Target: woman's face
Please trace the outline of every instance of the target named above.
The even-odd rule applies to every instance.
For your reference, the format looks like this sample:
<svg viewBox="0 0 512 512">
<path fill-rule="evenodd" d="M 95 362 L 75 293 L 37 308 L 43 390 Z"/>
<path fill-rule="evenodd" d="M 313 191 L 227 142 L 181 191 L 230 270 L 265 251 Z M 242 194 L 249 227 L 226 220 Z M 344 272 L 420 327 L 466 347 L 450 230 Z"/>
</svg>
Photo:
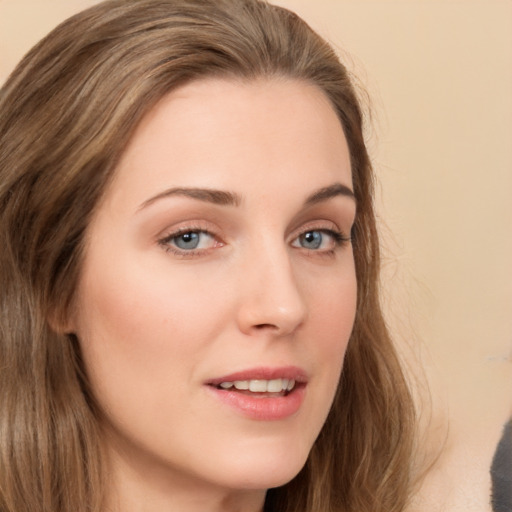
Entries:
<svg viewBox="0 0 512 512">
<path fill-rule="evenodd" d="M 265 489 L 286 483 L 301 469 L 331 407 L 355 315 L 356 281 L 352 248 L 349 238 L 355 214 L 349 155 L 342 127 L 329 103 L 319 89 L 306 83 L 281 79 L 255 81 L 247 83 L 215 79 L 188 84 L 165 97 L 140 124 L 89 227 L 84 264 L 70 327 L 78 336 L 92 390 L 104 414 L 105 438 L 119 471 L 130 471 L 139 477 L 178 483 L 181 487 L 206 485 L 227 489 Z"/>
</svg>

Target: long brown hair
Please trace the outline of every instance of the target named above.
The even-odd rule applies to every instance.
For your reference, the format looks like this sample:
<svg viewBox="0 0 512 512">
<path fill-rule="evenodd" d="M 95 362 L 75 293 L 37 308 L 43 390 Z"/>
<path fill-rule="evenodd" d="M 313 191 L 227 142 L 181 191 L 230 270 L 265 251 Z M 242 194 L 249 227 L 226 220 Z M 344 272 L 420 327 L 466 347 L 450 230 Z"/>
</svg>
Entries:
<svg viewBox="0 0 512 512">
<path fill-rule="evenodd" d="M 53 329 L 67 314 L 80 272 L 84 235 L 92 214 L 133 131 L 143 116 L 168 92 L 192 80 L 215 76 L 249 80 L 262 77 L 284 76 L 313 83 L 328 96 L 341 121 L 350 149 L 354 188 L 358 210 L 353 233 L 358 289 L 357 315 L 334 405 L 302 471 L 288 485 L 267 491 L 266 510 L 285 512 L 403 511 L 409 495 L 414 426 L 414 413 L 410 393 L 382 316 L 378 294 L 379 248 L 373 205 L 372 170 L 363 138 L 363 115 L 348 73 L 330 46 L 293 13 L 258 0 L 111 0 L 82 12 L 60 25 L 26 55 L 0 92 L 0 510 L 4 512 L 100 512 L 104 479 L 95 400 L 89 391 L 76 340 Z"/>
</svg>

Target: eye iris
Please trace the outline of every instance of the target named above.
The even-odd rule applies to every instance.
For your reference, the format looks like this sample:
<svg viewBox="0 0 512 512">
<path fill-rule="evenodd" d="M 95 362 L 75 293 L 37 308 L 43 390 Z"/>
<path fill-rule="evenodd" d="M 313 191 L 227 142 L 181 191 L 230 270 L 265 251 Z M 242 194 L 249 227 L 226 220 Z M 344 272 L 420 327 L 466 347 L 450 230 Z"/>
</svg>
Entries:
<svg viewBox="0 0 512 512">
<path fill-rule="evenodd" d="M 181 249 L 196 249 L 199 244 L 199 233 L 195 232 L 186 232 L 188 233 L 183 233 L 176 237 L 174 241 L 175 245 Z"/>
<path fill-rule="evenodd" d="M 317 249 L 321 246 L 322 242 L 322 234 L 318 231 L 311 231 L 306 233 L 301 236 L 301 242 L 303 247 L 310 249 Z"/>
</svg>

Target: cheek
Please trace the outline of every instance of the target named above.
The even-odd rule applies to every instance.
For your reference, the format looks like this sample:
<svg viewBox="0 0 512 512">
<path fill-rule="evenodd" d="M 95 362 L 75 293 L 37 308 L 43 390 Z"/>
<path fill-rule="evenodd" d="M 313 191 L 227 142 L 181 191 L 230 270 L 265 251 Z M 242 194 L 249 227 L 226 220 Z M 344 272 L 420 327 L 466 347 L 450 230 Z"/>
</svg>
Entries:
<svg viewBox="0 0 512 512">
<path fill-rule="evenodd" d="M 318 340 L 322 347 L 322 359 L 326 367 L 330 367 L 333 372 L 329 372 L 334 395 L 338 383 L 347 346 L 349 342 L 355 319 L 357 298 L 357 282 L 354 273 L 348 273 L 345 278 L 340 280 L 338 284 L 330 287 L 317 311 L 318 324 L 322 334 Z"/>
<path fill-rule="evenodd" d="M 357 281 L 350 265 L 342 275 L 335 279 L 326 280 L 323 287 L 319 286 L 311 287 L 309 291 L 310 300 L 308 334 L 310 351 L 316 355 L 315 359 L 317 363 L 314 373 L 319 378 L 319 387 L 323 390 L 319 393 L 318 402 L 318 417 L 325 417 L 334 397 L 338 384 L 345 354 L 353 328 L 356 311 L 357 295 Z"/>
<path fill-rule="evenodd" d="M 179 276 L 173 276 L 167 280 L 150 272 L 142 273 L 133 268 L 125 269 L 120 261 L 118 267 L 106 272 L 85 273 L 79 293 L 80 311 L 76 328 L 89 378 L 97 395 L 106 401 L 110 395 L 114 400 L 131 393 L 133 398 L 155 399 L 154 389 L 160 387 L 168 389 L 170 376 L 174 377 L 173 382 L 186 382 L 197 356 L 215 325 L 214 314 L 203 291 L 180 281 Z"/>
<path fill-rule="evenodd" d="M 316 340 L 327 354 L 339 355 L 344 352 L 353 327 L 356 312 L 357 294 L 357 282 L 353 265 L 349 265 L 338 278 L 325 279 L 322 286 L 311 285 L 306 293 L 311 297 L 309 311 L 311 322 L 321 335 L 317 336 Z"/>
</svg>

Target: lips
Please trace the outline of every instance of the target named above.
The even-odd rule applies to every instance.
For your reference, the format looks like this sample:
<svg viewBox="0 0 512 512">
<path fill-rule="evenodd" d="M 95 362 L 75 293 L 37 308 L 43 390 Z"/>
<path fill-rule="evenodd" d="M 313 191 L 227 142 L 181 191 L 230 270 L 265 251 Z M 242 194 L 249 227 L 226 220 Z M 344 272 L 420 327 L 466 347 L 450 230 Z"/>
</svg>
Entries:
<svg viewBox="0 0 512 512">
<path fill-rule="evenodd" d="M 268 421 L 284 419 L 297 412 L 303 401 L 308 380 L 305 372 L 297 367 L 290 366 L 277 368 L 256 368 L 223 376 L 206 382 L 208 389 L 212 392 L 214 397 L 244 416 L 251 419 Z"/>
</svg>

